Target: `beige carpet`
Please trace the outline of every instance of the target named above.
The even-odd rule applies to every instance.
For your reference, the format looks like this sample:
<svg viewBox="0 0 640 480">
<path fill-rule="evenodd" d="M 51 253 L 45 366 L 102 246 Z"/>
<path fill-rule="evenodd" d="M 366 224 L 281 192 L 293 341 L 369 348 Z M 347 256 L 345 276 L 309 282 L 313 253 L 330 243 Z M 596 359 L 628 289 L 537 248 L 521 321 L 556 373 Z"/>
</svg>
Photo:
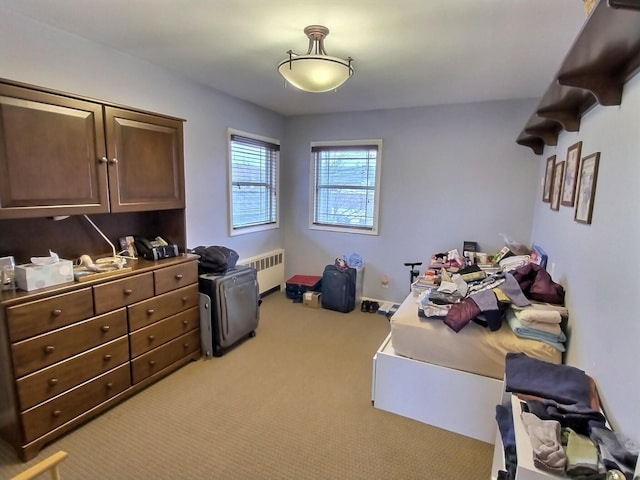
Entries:
<svg viewBox="0 0 640 480">
<path fill-rule="evenodd" d="M 245 341 L 222 357 L 193 362 L 44 448 L 37 458 L 26 464 L 19 461 L 8 445 L 0 441 L 0 479 L 9 478 L 37 461 L 58 450 L 66 450 L 70 456 L 61 465 L 62 479 L 381 479 L 486 480 L 490 478 L 492 446 L 371 407 L 371 357 L 388 332 L 388 321 L 384 316 L 356 311 L 346 314 L 294 304 L 279 291 L 264 298 L 256 337 Z"/>
</svg>

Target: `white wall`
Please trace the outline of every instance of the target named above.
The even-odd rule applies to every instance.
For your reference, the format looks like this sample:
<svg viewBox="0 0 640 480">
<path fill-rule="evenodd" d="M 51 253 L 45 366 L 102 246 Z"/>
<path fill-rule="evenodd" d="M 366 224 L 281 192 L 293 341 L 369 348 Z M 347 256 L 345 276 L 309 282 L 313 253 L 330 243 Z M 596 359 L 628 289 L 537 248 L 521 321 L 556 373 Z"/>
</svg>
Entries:
<svg viewBox="0 0 640 480">
<path fill-rule="evenodd" d="M 365 261 L 364 296 L 399 302 L 405 297 L 409 289 L 409 270 L 403 262 L 422 261 L 424 270 L 431 254 L 457 248 L 461 251 L 463 240 L 477 241 L 484 251 L 494 253 L 505 244 L 498 233 L 504 233 L 523 243 L 528 243 L 532 218 L 532 207 L 537 185 L 537 160 L 514 141 L 534 107 L 534 101 L 502 101 L 494 102 L 287 118 L 282 153 L 283 200 L 287 207 L 284 234 L 288 274 L 321 274 L 324 266 L 343 254 L 358 252 Z M 310 141 L 343 140 L 383 138 L 379 236 L 326 232 L 309 229 Z M 388 289 L 381 286 L 381 275 L 388 275 L 391 280 Z"/>
<path fill-rule="evenodd" d="M 82 38 L 47 26 L 0 8 L 0 43 L 2 50 L 0 57 L 0 77 L 186 119 L 184 127 L 184 144 L 187 208 L 187 246 L 222 244 L 233 248 L 245 257 L 282 247 L 282 231 L 278 230 L 229 238 L 227 232 L 227 126 L 273 138 L 281 138 L 283 134 L 283 118 L 277 114 L 191 82 L 158 67 L 88 41 Z"/>
<path fill-rule="evenodd" d="M 567 291 L 566 301 L 569 309 L 571 334 L 567 362 L 585 370 L 594 377 L 602 395 L 606 411 L 615 429 L 624 432 L 640 445 L 640 372 L 637 353 L 640 337 L 640 322 L 636 311 L 640 286 L 638 247 L 640 243 L 640 127 L 640 74 L 625 85 L 621 107 L 595 107 L 582 119 L 579 133 L 561 133 L 557 147 L 547 148 L 538 161 L 538 178 L 542 179 L 546 158 L 556 153 L 558 162 L 566 159 L 567 146 L 582 140 L 582 157 L 600 151 L 600 161 L 592 223 L 587 225 L 574 222 L 574 208 L 561 206 L 559 211 L 551 211 L 548 203 L 542 203 L 540 186 L 536 195 L 532 240 L 544 247 L 555 266 L 555 278 Z"/>
</svg>

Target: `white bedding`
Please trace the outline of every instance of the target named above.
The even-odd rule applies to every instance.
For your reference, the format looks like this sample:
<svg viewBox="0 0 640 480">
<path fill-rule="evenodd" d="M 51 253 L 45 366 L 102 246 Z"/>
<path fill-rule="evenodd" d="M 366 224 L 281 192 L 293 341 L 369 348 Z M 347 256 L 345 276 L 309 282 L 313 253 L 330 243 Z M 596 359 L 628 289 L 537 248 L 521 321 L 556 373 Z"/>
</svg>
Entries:
<svg viewBox="0 0 640 480">
<path fill-rule="evenodd" d="M 441 366 L 502 380 L 504 374 L 505 356 L 507 352 L 523 352 L 530 356 L 555 363 L 561 363 L 561 352 L 547 344 L 536 340 L 519 338 L 511 330 L 507 322 L 503 322 L 502 327 L 494 332 L 471 321 L 457 334 L 439 319 L 426 319 L 418 316 L 417 296 L 410 294 L 391 318 L 391 342 L 396 354 Z"/>
</svg>

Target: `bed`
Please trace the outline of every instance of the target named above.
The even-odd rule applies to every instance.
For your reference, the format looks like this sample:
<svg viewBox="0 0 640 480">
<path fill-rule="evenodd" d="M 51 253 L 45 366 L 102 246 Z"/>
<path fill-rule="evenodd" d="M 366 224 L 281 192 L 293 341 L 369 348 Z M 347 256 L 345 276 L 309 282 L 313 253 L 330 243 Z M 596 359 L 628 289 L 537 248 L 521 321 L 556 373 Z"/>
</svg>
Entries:
<svg viewBox="0 0 640 480">
<path fill-rule="evenodd" d="M 410 293 L 390 320 L 390 333 L 373 356 L 372 395 L 372 404 L 377 408 L 489 443 L 495 442 L 495 406 L 502 401 L 503 387 L 504 358 L 507 351 L 524 352 L 533 357 L 556 363 L 561 363 L 561 352 L 541 341 L 517 338 L 505 321 L 499 331 L 493 332 L 472 322 L 457 334 L 440 320 L 419 318 L 416 297 Z"/>
</svg>

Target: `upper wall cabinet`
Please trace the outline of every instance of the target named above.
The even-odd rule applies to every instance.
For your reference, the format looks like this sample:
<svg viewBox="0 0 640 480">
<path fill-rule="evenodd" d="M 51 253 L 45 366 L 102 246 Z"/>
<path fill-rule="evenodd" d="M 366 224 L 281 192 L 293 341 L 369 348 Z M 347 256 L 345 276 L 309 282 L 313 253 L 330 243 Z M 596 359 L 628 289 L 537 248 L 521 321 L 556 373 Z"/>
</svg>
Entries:
<svg viewBox="0 0 640 480">
<path fill-rule="evenodd" d="M 172 209 L 185 208 L 182 121 L 174 118 L 139 112 L 73 96 L 3 81 L 0 85 L 0 219 Z"/>
<path fill-rule="evenodd" d="M 556 146 L 559 133 L 563 130 L 571 132 L 579 132 L 581 117 L 595 105 L 609 106 L 621 104 L 623 85 L 640 70 L 640 0 L 600 0 L 593 10 L 564 60 L 559 70 L 517 139 L 518 144 L 529 147 L 538 155 L 542 155 L 545 145 Z"/>
</svg>

